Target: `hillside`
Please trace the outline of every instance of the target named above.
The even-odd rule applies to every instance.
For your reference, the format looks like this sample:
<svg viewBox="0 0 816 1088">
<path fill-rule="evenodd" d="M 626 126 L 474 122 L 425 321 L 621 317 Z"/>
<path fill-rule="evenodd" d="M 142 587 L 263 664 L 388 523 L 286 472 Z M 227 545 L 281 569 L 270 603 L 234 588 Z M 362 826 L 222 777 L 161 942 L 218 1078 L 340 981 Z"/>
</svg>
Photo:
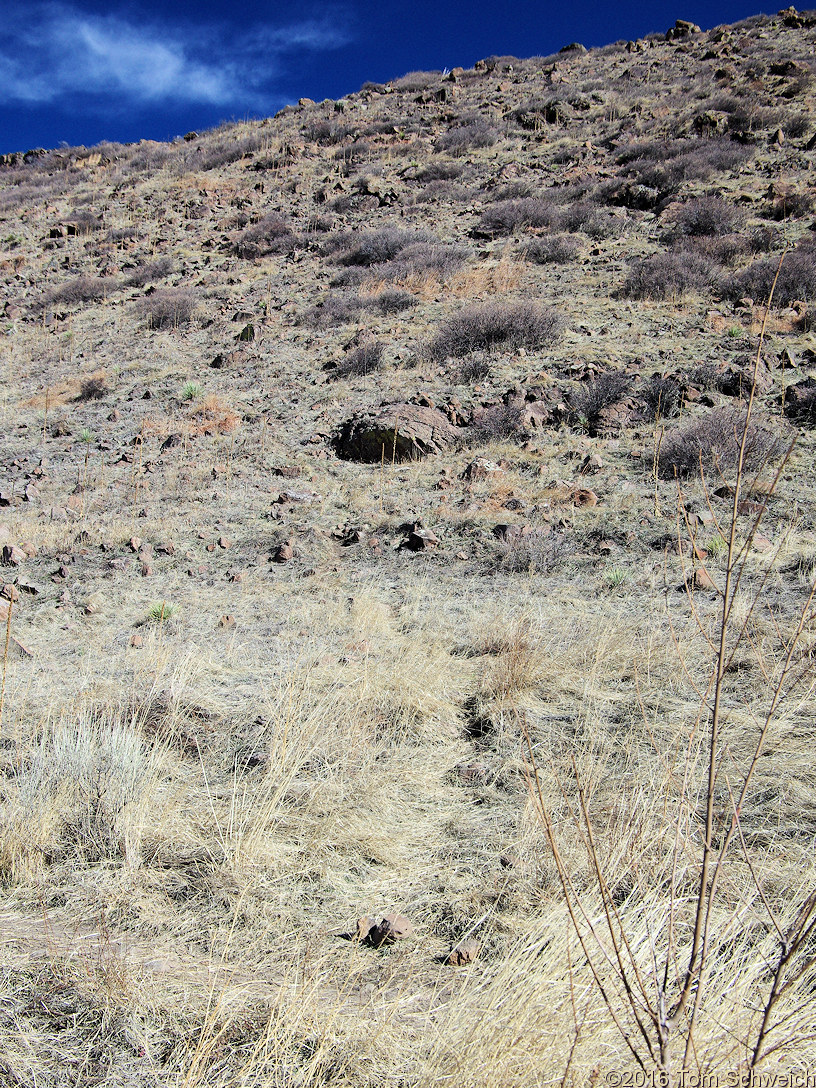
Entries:
<svg viewBox="0 0 816 1088">
<path fill-rule="evenodd" d="M 669 32 L 589 51 L 574 43 L 550 58 L 493 57 L 447 74 L 418 72 L 320 104 L 305 99 L 274 117 L 158 143 L 24 151 L 0 157 L 0 378 L 4 439 L 0 448 L 0 618 L 5 645 L 0 723 L 0 1025 L 0 1084 L 516 1086 L 600 1083 L 628 1069 L 667 1067 L 658 1039 L 671 1033 L 675 1070 L 796 1072 L 816 1068 L 812 962 L 816 785 L 811 755 L 816 537 L 816 13 L 789 10 L 704 33 L 680 20 Z M 666 1011 L 683 991 L 706 840 L 718 863 L 703 960 L 670 1027 Z M 404 937 L 370 925 L 393 913 L 411 922 Z M 712 718 L 720 725 L 712 780 L 707 746 Z"/>
</svg>

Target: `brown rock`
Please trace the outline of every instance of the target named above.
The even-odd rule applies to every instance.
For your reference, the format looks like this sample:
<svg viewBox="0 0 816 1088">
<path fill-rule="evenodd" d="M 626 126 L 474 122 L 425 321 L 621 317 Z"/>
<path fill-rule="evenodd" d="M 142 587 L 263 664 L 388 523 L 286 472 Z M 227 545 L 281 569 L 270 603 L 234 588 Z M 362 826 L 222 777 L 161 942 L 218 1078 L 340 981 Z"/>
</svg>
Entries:
<svg viewBox="0 0 816 1088">
<path fill-rule="evenodd" d="M 289 490 L 283 490 L 275 502 L 282 505 L 286 504 L 303 505 L 320 501 L 320 496 L 313 492 Z"/>
<path fill-rule="evenodd" d="M 481 945 L 479 941 L 474 938 L 470 938 L 461 942 L 451 950 L 447 957 L 445 962 L 451 966 L 463 966 L 473 962 L 478 956 L 481 950 Z"/>
<path fill-rule="evenodd" d="M 292 560 L 294 556 L 294 550 L 291 542 L 284 542 L 277 546 L 273 553 L 272 560 L 277 563 L 283 563 Z"/>
<path fill-rule="evenodd" d="M 758 533 L 753 536 L 751 543 L 751 546 L 753 550 L 759 553 L 764 554 L 769 552 L 773 549 L 773 545 L 770 539 L 763 535 Z"/>
<path fill-rule="evenodd" d="M 220 618 L 218 625 L 221 628 L 226 628 L 228 629 L 235 628 L 236 624 L 235 616 L 231 614 L 226 614 Z"/>
<path fill-rule="evenodd" d="M 363 916 L 357 920 L 356 929 L 356 935 L 358 940 L 362 942 L 367 940 L 370 933 L 376 924 L 376 920 L 371 916 Z"/>
<path fill-rule="evenodd" d="M 395 913 L 384 915 L 381 921 L 372 927 L 367 934 L 367 940 L 374 948 L 392 944 L 409 936 L 414 932 L 414 928 L 409 919 L 402 915 Z"/>
<path fill-rule="evenodd" d="M 477 481 L 484 480 L 496 475 L 505 473 L 503 467 L 499 464 L 486 458 L 480 457 L 471 462 L 463 471 L 460 475 L 460 479 L 465 479 L 471 481 Z"/>
<path fill-rule="evenodd" d="M 2 554 L 2 563 L 7 566 L 18 566 L 23 563 L 26 557 L 25 553 L 22 548 L 12 544 L 8 544 L 3 547 Z"/>
<path fill-rule="evenodd" d="M 584 488 L 574 488 L 571 493 L 570 497 L 573 504 L 578 507 L 593 507 L 597 505 L 599 501 L 597 496 L 592 490 Z"/>
<path fill-rule="evenodd" d="M 223 535 L 219 537 L 217 544 L 220 548 L 225 550 L 229 549 L 232 545 L 232 541 Z"/>
<path fill-rule="evenodd" d="M 142 539 L 136 536 L 130 538 L 129 546 L 133 552 L 139 552 L 142 548 Z"/>
<path fill-rule="evenodd" d="M 401 403 L 384 406 L 350 418 L 341 425 L 334 441 L 336 452 L 342 459 L 368 463 L 415 460 L 448 449 L 458 435 L 458 430 L 439 409 L 414 404 Z"/>
<path fill-rule="evenodd" d="M 143 637 L 139 634 L 133 634 L 130 639 L 130 646 L 134 648 L 141 648 L 144 642 Z"/>
<path fill-rule="evenodd" d="M 696 570 L 693 577 L 693 584 L 694 588 L 706 591 L 720 592 L 715 582 L 704 567 L 700 566 Z"/>
<path fill-rule="evenodd" d="M 400 549 L 406 549 L 415 552 L 420 551 L 433 550 L 438 546 L 439 540 L 432 530 L 424 528 L 417 523 L 404 541 L 400 545 Z"/>
</svg>

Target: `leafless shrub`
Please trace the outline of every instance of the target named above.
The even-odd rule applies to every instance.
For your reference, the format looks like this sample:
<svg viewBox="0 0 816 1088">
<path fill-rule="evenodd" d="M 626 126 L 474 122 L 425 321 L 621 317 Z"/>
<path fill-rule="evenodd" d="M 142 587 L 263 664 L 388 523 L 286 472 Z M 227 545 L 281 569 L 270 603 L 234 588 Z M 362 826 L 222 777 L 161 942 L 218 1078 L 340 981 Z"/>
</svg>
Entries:
<svg viewBox="0 0 816 1088">
<path fill-rule="evenodd" d="M 644 413 L 647 419 L 657 421 L 664 419 L 674 418 L 680 414 L 683 398 L 683 390 L 681 384 L 674 379 L 654 374 L 648 381 L 641 394 L 644 404 Z"/>
<path fill-rule="evenodd" d="M 275 253 L 291 252 L 296 238 L 288 222 L 277 213 L 271 213 L 255 224 L 246 228 L 235 241 L 234 248 L 237 255 L 245 259 L 252 259 Z"/>
<path fill-rule="evenodd" d="M 41 306 L 66 305 L 74 305 L 98 300 L 105 297 L 116 286 L 114 281 L 109 279 L 81 276 L 72 279 L 60 286 L 47 291 L 44 295 Z"/>
<path fill-rule="evenodd" d="M 370 301 L 371 308 L 375 309 L 382 314 L 390 314 L 402 312 L 413 307 L 417 304 L 417 298 L 408 291 L 396 289 L 387 289 L 374 296 Z"/>
<path fill-rule="evenodd" d="M 510 234 L 517 230 L 527 228 L 540 228 L 557 229 L 562 225 L 563 211 L 549 199 L 538 196 L 499 202 L 490 205 L 484 209 L 478 226 L 478 231 L 489 236 L 502 236 Z"/>
<path fill-rule="evenodd" d="M 392 82 L 392 86 L 395 91 L 400 91 L 410 93 L 414 93 L 426 90 L 431 86 L 439 81 L 442 75 L 441 71 L 433 70 L 435 71 L 417 71 L 408 73 Z"/>
<path fill-rule="evenodd" d="M 631 387 L 631 378 L 627 375 L 614 370 L 600 375 L 573 391 L 569 398 L 569 413 L 571 421 L 579 424 L 591 433 L 595 432 L 602 412 L 622 399 Z"/>
<path fill-rule="evenodd" d="M 523 430 L 522 423 L 523 410 L 520 406 L 513 404 L 499 404 L 487 408 L 474 418 L 472 431 L 475 441 L 480 443 L 499 442 L 518 437 Z"/>
<path fill-rule="evenodd" d="M 799 244 L 793 251 L 786 254 L 780 267 L 778 258 L 767 258 L 756 261 L 741 272 L 736 273 L 723 283 L 723 292 L 727 297 L 735 300 L 745 296 L 763 300 L 768 298 L 778 270 L 779 274 L 774 288 L 773 303 L 777 306 L 786 306 L 795 301 L 809 302 L 816 301 L 816 243 L 808 241 Z"/>
<path fill-rule="evenodd" d="M 528 260 L 538 264 L 560 264 L 569 263 L 577 259 L 581 256 L 583 249 L 582 243 L 576 235 L 559 233 L 535 239 L 524 248 L 524 255 Z"/>
<path fill-rule="evenodd" d="M 549 532 L 543 527 L 538 531 L 513 537 L 501 543 L 498 552 L 498 568 L 509 573 L 547 573 L 574 554 L 575 543 L 570 534 Z"/>
<path fill-rule="evenodd" d="M 380 231 L 348 234 L 333 238 L 326 250 L 340 265 L 368 267 L 391 260 L 407 247 L 422 241 L 430 241 L 432 237 L 424 232 L 413 232 L 387 226 Z"/>
<path fill-rule="evenodd" d="M 716 236 L 733 233 L 741 230 L 745 224 L 746 214 L 734 205 L 720 197 L 710 195 L 691 199 L 683 203 L 674 205 L 668 209 L 665 217 L 670 238 L 693 237 L 691 238 Z"/>
<path fill-rule="evenodd" d="M 622 288 L 622 294 L 627 297 L 642 299 L 646 298 L 659 299 L 677 297 L 689 291 L 708 291 L 715 279 L 715 271 L 710 261 L 695 253 L 681 251 L 661 253 L 633 262 Z"/>
<path fill-rule="evenodd" d="M 721 476 L 737 467 L 742 433 L 745 423 L 745 413 L 731 408 L 712 409 L 706 414 L 665 434 L 660 447 L 657 470 L 663 478 L 687 477 L 713 471 Z M 778 431 L 770 425 L 762 424 L 752 417 L 749 421 L 743 469 L 753 473 L 782 452 L 783 444 Z"/>
<path fill-rule="evenodd" d="M 462 155 L 473 149 L 483 148 L 492 146 L 498 138 L 498 131 L 483 118 L 474 118 L 449 130 L 438 137 L 434 145 L 436 151 L 444 151 L 455 156 Z"/>
<path fill-rule="evenodd" d="M 341 378 L 360 377 L 382 369 L 384 348 L 380 342 L 372 341 L 363 344 L 349 352 L 334 370 L 334 374 Z"/>
<path fill-rule="evenodd" d="M 70 213 L 66 217 L 66 221 L 73 225 L 78 235 L 82 236 L 94 233 L 102 228 L 103 224 L 103 219 L 89 210 L 78 210 Z"/>
<path fill-rule="evenodd" d="M 518 302 L 514 303 L 490 303 L 467 307 L 447 319 L 426 349 L 430 359 L 439 360 L 449 357 L 463 357 L 474 351 L 514 350 L 520 347 L 534 349 L 551 345 L 557 341 L 564 329 L 564 320 L 556 310 L 535 303 Z"/>
<path fill-rule="evenodd" d="M 90 376 L 83 381 L 75 398 L 78 402 L 82 402 L 102 399 L 111 391 L 106 378 L 103 372 Z"/>
<path fill-rule="evenodd" d="M 174 270 L 174 261 L 169 257 L 162 257 L 155 261 L 140 265 L 126 277 L 124 282 L 129 286 L 144 286 L 172 274 Z"/>
<path fill-rule="evenodd" d="M 142 299 L 136 305 L 137 316 L 145 322 L 148 328 L 155 329 L 177 328 L 187 324 L 191 321 L 196 301 L 194 293 L 186 289 L 166 289 L 156 291 Z"/>
<path fill-rule="evenodd" d="M 421 183 L 425 184 L 436 181 L 449 181 L 454 180 L 460 177 L 463 171 L 462 164 L 440 161 L 431 161 L 416 173 L 416 180 Z"/>
<path fill-rule="evenodd" d="M 812 212 L 814 204 L 813 198 L 810 192 L 794 191 L 790 191 L 777 194 L 768 209 L 768 217 L 778 221 L 801 218 L 808 215 Z"/>
<path fill-rule="evenodd" d="M 304 137 L 308 140 L 324 146 L 338 144 L 346 140 L 352 131 L 349 127 L 334 121 L 323 120 L 307 125 L 303 130 Z"/>
</svg>

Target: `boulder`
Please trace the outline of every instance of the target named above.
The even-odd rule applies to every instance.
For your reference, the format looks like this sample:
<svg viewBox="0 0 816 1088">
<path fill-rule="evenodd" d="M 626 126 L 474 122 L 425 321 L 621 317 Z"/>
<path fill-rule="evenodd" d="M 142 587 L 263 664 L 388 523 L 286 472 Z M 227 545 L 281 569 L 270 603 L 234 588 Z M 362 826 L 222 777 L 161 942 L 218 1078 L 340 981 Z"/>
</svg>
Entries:
<svg viewBox="0 0 816 1088">
<path fill-rule="evenodd" d="M 439 409 L 408 403 L 401 403 L 383 406 L 352 417 L 341 424 L 334 441 L 335 449 L 340 459 L 369 463 L 416 460 L 428 455 L 441 452 L 449 448 L 460 432 Z"/>
</svg>

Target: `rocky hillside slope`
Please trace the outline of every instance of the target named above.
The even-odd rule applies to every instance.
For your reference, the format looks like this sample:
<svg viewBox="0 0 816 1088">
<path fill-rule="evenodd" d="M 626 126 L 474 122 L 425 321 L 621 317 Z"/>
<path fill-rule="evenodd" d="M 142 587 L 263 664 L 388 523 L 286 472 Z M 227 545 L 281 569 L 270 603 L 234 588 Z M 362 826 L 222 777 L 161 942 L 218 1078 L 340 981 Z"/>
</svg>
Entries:
<svg viewBox="0 0 816 1088">
<path fill-rule="evenodd" d="M 574 43 L 549 58 L 488 57 L 469 70 L 421 73 L 175 141 L 5 154 L 0 161 L 0 538 L 4 635 L 0 871 L 5 886 L 2 1075 L 26 1084 L 78 1062 L 78 1083 L 190 1083 L 526 1085 L 622 1067 L 631 1058 L 597 996 L 576 1012 L 577 954 L 530 776 L 533 760 L 587 897 L 598 892 L 569 815 L 573 772 L 590 785 L 617 906 L 662 895 L 671 843 L 700 844 L 695 792 L 705 770 L 691 758 L 722 596 L 740 422 L 755 388 L 737 536 L 745 545 L 743 636 L 728 664 L 729 750 L 737 764 L 816 570 L 814 463 L 816 411 L 816 13 L 788 10 L 703 33 L 681 20 L 669 32 L 589 51 Z M 802 679 L 744 810 L 747 857 L 727 884 L 725 917 L 744 918 L 760 866 L 780 912 L 804 895 L 816 822 L 806 706 L 812 622 L 798 633 Z M 724 952 L 699 1048 L 701 1068 L 735 1069 L 747 1050 L 760 967 L 734 987 Z M 394 943 L 357 939 L 356 918 L 400 913 L 412 931 Z M 812 1035 L 803 1019 L 784 1041 L 791 1062 L 808 1064 Z"/>
</svg>

